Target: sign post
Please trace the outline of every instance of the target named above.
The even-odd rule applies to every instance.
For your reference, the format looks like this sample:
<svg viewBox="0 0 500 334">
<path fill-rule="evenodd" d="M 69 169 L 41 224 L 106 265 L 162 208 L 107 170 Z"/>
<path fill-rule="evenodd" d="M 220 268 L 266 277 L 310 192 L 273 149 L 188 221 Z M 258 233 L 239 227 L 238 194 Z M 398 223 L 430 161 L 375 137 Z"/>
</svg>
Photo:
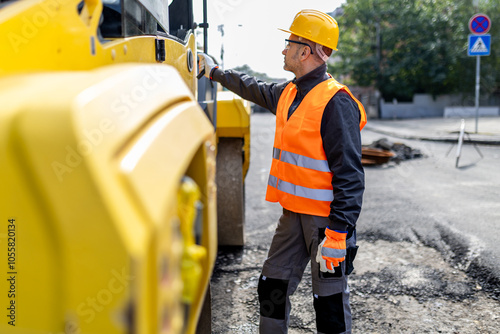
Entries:
<svg viewBox="0 0 500 334">
<path fill-rule="evenodd" d="M 469 28 L 473 35 L 469 35 L 468 56 L 476 56 L 476 74 L 475 97 L 475 110 L 476 114 L 475 121 L 475 133 L 479 132 L 478 131 L 479 104 L 480 84 L 480 56 L 489 56 L 491 49 L 491 36 L 487 34 L 491 27 L 491 20 L 486 14 L 474 14 L 469 21 Z"/>
</svg>

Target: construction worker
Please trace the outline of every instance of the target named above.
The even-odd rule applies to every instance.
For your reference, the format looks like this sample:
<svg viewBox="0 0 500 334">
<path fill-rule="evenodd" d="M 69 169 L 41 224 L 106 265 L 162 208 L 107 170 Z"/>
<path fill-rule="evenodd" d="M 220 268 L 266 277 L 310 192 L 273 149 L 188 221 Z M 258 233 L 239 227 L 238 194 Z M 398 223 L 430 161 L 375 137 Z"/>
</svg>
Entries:
<svg viewBox="0 0 500 334">
<path fill-rule="evenodd" d="M 355 226 L 360 213 L 364 188 L 364 173 L 361 163 L 361 144 L 360 131 L 366 122 L 366 115 L 363 106 L 351 93 L 347 87 L 339 83 L 326 72 L 328 58 L 337 47 L 339 29 L 336 21 L 328 15 L 316 10 L 302 10 L 295 17 L 289 30 L 281 30 L 290 33 L 284 51 L 284 69 L 295 74 L 295 79 L 282 83 L 266 83 L 239 72 L 219 69 L 210 57 L 204 54 L 199 55 L 199 70 L 208 77 L 244 98 L 268 109 L 276 115 L 276 128 L 271 169 L 267 189 L 266 200 L 280 203 L 283 209 L 267 258 L 264 263 L 258 286 L 260 309 L 260 333 L 287 333 L 291 305 L 289 297 L 297 288 L 307 264 L 311 260 L 313 295 L 317 329 L 318 333 L 351 333 L 351 316 L 347 276 L 353 269 L 352 262 L 357 252 Z"/>
</svg>

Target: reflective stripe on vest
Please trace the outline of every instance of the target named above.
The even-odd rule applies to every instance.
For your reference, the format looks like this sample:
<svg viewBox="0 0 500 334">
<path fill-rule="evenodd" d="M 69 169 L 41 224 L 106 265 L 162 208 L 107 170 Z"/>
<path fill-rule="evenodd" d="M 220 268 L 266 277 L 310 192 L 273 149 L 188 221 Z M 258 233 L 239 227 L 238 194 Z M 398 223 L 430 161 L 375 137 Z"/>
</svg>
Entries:
<svg viewBox="0 0 500 334">
<path fill-rule="evenodd" d="M 327 160 L 320 160 L 311 158 L 298 154 L 290 152 L 285 151 L 281 151 L 280 149 L 273 147 L 273 158 L 288 163 L 301 167 L 319 171 L 324 172 L 330 172 Z"/>
<path fill-rule="evenodd" d="M 268 185 L 286 193 L 296 196 L 309 199 L 321 201 L 333 201 L 334 197 L 333 195 L 333 191 L 328 189 L 314 189 L 296 185 L 279 179 L 273 175 L 269 175 Z"/>
<path fill-rule="evenodd" d="M 296 165 L 302 167 L 319 171 L 326 172 L 330 172 L 327 160 L 319 160 L 300 155 L 292 152 L 282 151 L 280 160 L 284 162 Z"/>
</svg>

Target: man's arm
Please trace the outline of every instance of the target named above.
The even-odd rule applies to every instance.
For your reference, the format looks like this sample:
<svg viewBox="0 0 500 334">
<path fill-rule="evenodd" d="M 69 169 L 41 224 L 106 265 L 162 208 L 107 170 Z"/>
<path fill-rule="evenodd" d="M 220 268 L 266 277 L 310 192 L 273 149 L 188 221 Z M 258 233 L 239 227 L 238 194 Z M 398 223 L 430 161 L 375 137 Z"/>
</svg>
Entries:
<svg viewBox="0 0 500 334">
<path fill-rule="evenodd" d="M 359 128 L 360 114 L 357 104 L 346 92 L 340 91 L 329 102 L 323 115 L 321 127 L 321 134 L 323 141 L 323 145 L 330 168 L 333 174 L 332 183 L 334 195 L 334 199 L 331 204 L 331 211 L 329 217 L 331 221 L 330 228 L 334 230 L 346 230 L 354 227 L 361 211 L 362 199 L 365 185 L 364 178 L 364 171 L 361 162 L 361 137 Z"/>
<path fill-rule="evenodd" d="M 218 82 L 223 86 L 241 97 L 269 110 L 275 115 L 279 98 L 284 89 L 289 82 L 281 83 L 267 83 L 246 74 L 231 70 L 227 70 L 223 71 L 217 68 L 212 71 L 211 76 L 212 80 Z"/>
</svg>

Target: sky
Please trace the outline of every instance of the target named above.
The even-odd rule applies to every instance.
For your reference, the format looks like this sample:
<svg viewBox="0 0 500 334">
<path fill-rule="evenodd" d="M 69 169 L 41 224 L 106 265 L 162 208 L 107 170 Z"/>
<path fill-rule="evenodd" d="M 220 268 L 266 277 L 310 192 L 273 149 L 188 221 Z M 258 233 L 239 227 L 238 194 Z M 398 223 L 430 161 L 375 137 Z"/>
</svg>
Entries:
<svg viewBox="0 0 500 334">
<path fill-rule="evenodd" d="M 289 29 L 296 13 L 303 9 L 315 9 L 325 12 L 332 12 L 346 0 L 213 0 L 208 0 L 208 21 L 210 26 L 208 40 L 208 53 L 216 58 L 220 63 L 221 42 L 224 46 L 224 57 L 223 68 L 228 69 L 247 64 L 255 71 L 265 73 L 274 78 L 280 78 L 293 79 L 293 74 L 283 70 L 283 59 L 282 51 L 289 34 L 282 32 L 277 28 Z M 202 0 L 194 0 L 195 14 L 195 22 L 202 22 Z M 224 24 L 224 37 L 221 36 L 218 26 Z M 197 29 L 201 34 L 202 29 Z M 198 38 L 202 40 L 202 34 Z"/>
</svg>

